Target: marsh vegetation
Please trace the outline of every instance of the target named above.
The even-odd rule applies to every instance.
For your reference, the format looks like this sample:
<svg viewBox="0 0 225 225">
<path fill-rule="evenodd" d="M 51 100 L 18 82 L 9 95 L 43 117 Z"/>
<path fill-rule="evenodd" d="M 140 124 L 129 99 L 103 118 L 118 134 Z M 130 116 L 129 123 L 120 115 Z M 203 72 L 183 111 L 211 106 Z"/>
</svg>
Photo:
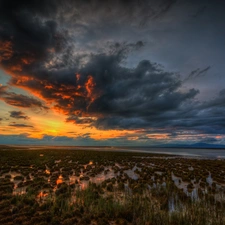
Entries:
<svg viewBox="0 0 225 225">
<path fill-rule="evenodd" d="M 159 224 L 188 225 L 225 224 L 225 161 L 216 159 L 212 160 L 208 159 L 188 158 L 155 154 L 103 151 L 55 150 L 51 149 L 31 150 L 23 149 L 17 150 L 7 147 L 1 147 L 0 168 L 0 224 L 21 224 L 25 225 L 34 224 L 45 225 L 96 224 L 102 225 L 107 224 L 129 225 L 133 224 L 142 225 Z"/>
</svg>

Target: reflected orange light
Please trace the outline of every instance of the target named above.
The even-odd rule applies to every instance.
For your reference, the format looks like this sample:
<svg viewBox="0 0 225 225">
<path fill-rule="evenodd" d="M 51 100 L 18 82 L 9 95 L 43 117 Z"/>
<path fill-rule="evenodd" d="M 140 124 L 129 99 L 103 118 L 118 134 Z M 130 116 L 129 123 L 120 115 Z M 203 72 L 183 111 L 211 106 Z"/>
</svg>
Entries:
<svg viewBox="0 0 225 225">
<path fill-rule="evenodd" d="M 56 181 L 56 183 L 57 185 L 63 183 L 63 178 L 61 174 Z"/>
<path fill-rule="evenodd" d="M 45 173 L 49 175 L 50 174 L 50 170 L 46 169 L 45 172 Z"/>
<path fill-rule="evenodd" d="M 48 193 L 41 191 L 37 196 L 37 198 L 40 198 L 48 196 Z"/>
</svg>

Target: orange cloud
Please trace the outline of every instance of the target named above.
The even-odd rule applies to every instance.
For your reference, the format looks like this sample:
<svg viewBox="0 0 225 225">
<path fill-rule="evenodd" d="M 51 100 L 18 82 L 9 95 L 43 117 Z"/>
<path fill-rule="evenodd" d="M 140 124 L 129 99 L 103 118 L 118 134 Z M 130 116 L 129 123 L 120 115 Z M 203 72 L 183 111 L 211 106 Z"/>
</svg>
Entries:
<svg viewBox="0 0 225 225">
<path fill-rule="evenodd" d="M 147 134 L 146 136 L 151 139 L 160 140 L 169 139 L 169 134 L 165 133 L 156 133 L 152 134 Z"/>
<path fill-rule="evenodd" d="M 13 53 L 12 46 L 12 42 L 10 41 L 0 41 L 0 62 L 4 60 L 8 60 L 12 57 Z"/>
<path fill-rule="evenodd" d="M 96 85 L 95 81 L 94 83 L 94 78 L 90 75 L 89 75 L 87 80 L 85 84 L 86 92 L 87 90 L 87 97 L 90 98 L 92 99 L 90 100 L 94 99 L 93 93 L 94 89 L 94 88 Z"/>
</svg>

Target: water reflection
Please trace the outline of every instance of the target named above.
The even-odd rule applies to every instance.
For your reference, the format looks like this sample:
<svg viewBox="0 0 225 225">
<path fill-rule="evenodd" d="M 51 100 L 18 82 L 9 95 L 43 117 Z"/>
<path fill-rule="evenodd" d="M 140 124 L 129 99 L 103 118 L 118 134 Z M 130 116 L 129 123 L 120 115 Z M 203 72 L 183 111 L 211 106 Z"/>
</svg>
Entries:
<svg viewBox="0 0 225 225">
<path fill-rule="evenodd" d="M 63 183 L 63 178 L 61 174 L 56 181 L 56 183 L 57 185 Z"/>
<path fill-rule="evenodd" d="M 50 175 L 50 171 L 51 170 L 47 169 L 45 171 L 46 174 Z"/>
<path fill-rule="evenodd" d="M 45 191 L 41 191 L 37 196 L 37 198 L 42 198 L 48 196 L 48 193 Z"/>
</svg>

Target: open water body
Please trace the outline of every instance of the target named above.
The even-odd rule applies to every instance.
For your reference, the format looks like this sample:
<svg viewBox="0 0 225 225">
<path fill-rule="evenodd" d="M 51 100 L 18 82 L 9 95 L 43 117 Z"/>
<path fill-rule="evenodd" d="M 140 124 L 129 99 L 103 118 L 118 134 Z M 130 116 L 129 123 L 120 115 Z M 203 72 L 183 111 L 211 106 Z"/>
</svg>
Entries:
<svg viewBox="0 0 225 225">
<path fill-rule="evenodd" d="M 210 149 L 188 148 L 162 148 L 140 147 L 112 147 L 92 146 L 94 147 L 86 146 L 11 146 L 14 147 L 19 147 L 18 150 L 21 149 L 38 150 L 45 149 L 66 150 L 84 150 L 105 151 L 126 152 L 136 152 L 149 153 L 160 154 L 164 154 L 172 156 L 189 157 L 211 158 L 214 159 L 216 158 L 221 159 L 225 158 L 225 149 Z"/>
</svg>

